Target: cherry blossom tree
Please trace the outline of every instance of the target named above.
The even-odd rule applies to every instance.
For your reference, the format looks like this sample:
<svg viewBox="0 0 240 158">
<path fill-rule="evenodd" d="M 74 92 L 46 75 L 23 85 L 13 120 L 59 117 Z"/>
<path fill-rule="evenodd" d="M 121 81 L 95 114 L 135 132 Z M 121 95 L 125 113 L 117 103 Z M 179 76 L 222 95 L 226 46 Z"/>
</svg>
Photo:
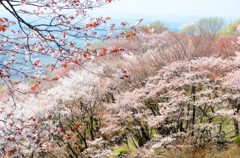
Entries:
<svg viewBox="0 0 240 158">
<path fill-rule="evenodd" d="M 100 89 L 108 82 L 101 82 L 99 77 L 102 73 L 102 67 L 95 68 L 94 70 L 90 63 L 86 68 L 87 70 L 84 69 L 74 72 L 70 72 L 69 78 L 64 78 L 59 80 L 59 84 L 45 92 L 42 92 L 41 101 L 44 97 L 46 106 L 47 104 L 48 113 L 52 115 L 52 123 L 47 120 L 41 122 L 45 125 L 45 129 L 51 127 L 46 140 L 51 144 L 53 148 L 43 154 L 46 156 L 52 154 L 56 156 L 63 155 L 69 157 L 73 156 L 77 157 L 82 156 L 85 154 L 94 154 L 95 150 L 99 150 L 98 154 L 102 153 L 104 154 L 104 149 L 106 149 L 105 153 L 108 153 L 107 145 L 101 137 L 100 129 L 103 124 L 102 116 L 104 112 L 104 108 L 102 104 L 106 92 Z M 101 145 L 95 143 L 100 143 L 106 144 L 106 147 L 107 148 L 102 148 L 103 152 L 100 152 L 100 148 L 94 147 L 96 145 Z M 86 71 L 91 70 L 92 74 Z"/>
<path fill-rule="evenodd" d="M 107 100 L 106 95 L 108 91 L 107 88 L 110 83 L 103 73 L 103 66 L 94 66 L 91 62 L 85 65 L 85 69 L 71 71 L 69 77 L 59 79 L 58 84 L 57 84 L 45 91 L 39 92 L 38 95 L 28 94 L 14 95 L 14 100 L 17 104 L 16 109 L 12 109 L 12 101 L 11 97 L 5 99 L 1 102 L 3 106 L 1 108 L 1 148 L 1 156 L 8 156 L 12 157 L 21 155 L 27 157 L 59 156 L 76 157 L 82 156 L 97 157 L 110 156 L 111 154 L 110 145 L 105 135 L 102 135 L 100 130 L 104 123 L 103 116 L 105 112 L 103 102 Z M 30 86 L 19 84 L 18 89 L 23 92 L 30 90 Z"/>
<path fill-rule="evenodd" d="M 72 62 L 75 64 L 82 66 L 81 63 L 91 60 L 96 56 L 102 56 L 108 53 L 113 53 L 125 50 L 124 49 L 116 48 L 103 48 L 90 51 L 79 45 L 79 41 L 85 42 L 85 46 L 91 45 L 91 40 L 101 40 L 103 41 L 111 39 L 127 38 L 135 35 L 136 27 L 142 20 L 138 20 L 136 24 L 131 27 L 129 26 L 129 22 L 120 22 L 118 26 L 109 23 L 110 17 L 98 17 L 96 18 L 90 17 L 87 11 L 114 2 L 111 0 L 96 0 L 92 1 L 88 0 L 84 1 L 33 1 L 24 0 L 20 1 L 2 0 L 0 2 L 1 6 L 15 18 L 16 22 L 11 21 L 7 18 L 0 18 L 1 48 L 0 46 L 1 55 L 5 57 L 1 62 L 1 79 L 5 81 L 10 86 L 31 78 L 32 78 L 38 81 L 31 87 L 33 91 L 37 89 L 41 83 L 51 72 L 59 67 L 67 67 Z M 43 61 L 42 60 L 47 57 L 51 57 L 54 62 L 50 64 Z M 12 79 L 10 79 L 15 73 L 19 79 L 17 81 Z M 124 32 L 125 31 L 120 32 L 123 28 L 133 30 L 128 33 Z M 113 32 L 119 30 L 119 31 L 113 35 Z M 52 80 L 56 80 L 57 78 L 52 77 Z M 25 18 L 25 16 L 29 16 L 29 18 Z"/>
<path fill-rule="evenodd" d="M 43 137 L 47 135 L 51 136 L 55 132 L 59 132 L 59 128 L 52 129 L 48 129 L 43 122 L 52 122 L 54 118 L 60 117 L 52 114 L 41 116 L 41 113 L 45 110 L 41 109 L 38 113 L 38 104 L 44 105 L 43 101 L 36 99 L 42 95 L 36 96 L 35 93 L 39 87 L 44 86 L 44 82 L 49 81 L 58 80 L 59 77 L 51 76 L 52 72 L 60 67 L 65 68 L 73 63 L 74 64 L 82 67 L 82 63 L 86 63 L 98 56 L 103 56 L 107 54 L 120 52 L 125 50 L 120 48 L 101 48 L 90 51 L 84 48 L 90 45 L 92 40 L 100 40 L 105 41 L 111 39 L 127 38 L 135 36 L 136 27 L 142 20 L 138 20 L 135 25 L 130 26 L 128 21 L 119 22 L 119 25 L 109 23 L 110 17 L 90 17 L 87 11 L 113 2 L 112 0 L 60 1 L 34 1 L 23 0 L 19 1 L 9 0 L 1 0 L 0 3 L 1 8 L 10 13 L 14 18 L 0 17 L 0 34 L 1 38 L 0 51 L 1 58 L 0 69 L 0 78 L 6 85 L 8 93 L 1 102 L 1 120 L 1 157 L 19 156 L 32 157 L 37 155 L 46 154 L 51 146 L 51 141 L 44 141 Z M 100 123 L 93 112 L 100 112 L 96 109 L 100 108 L 98 92 L 89 90 L 86 94 L 89 92 L 88 96 L 97 95 L 96 99 L 86 98 L 82 99 L 81 95 L 71 97 L 77 97 L 70 100 L 61 100 L 62 103 L 68 102 L 66 107 L 61 107 L 70 110 L 76 110 L 69 107 L 71 100 L 79 99 L 79 105 L 84 112 L 81 118 L 78 117 L 73 119 L 82 119 L 89 123 L 83 131 L 90 130 L 91 136 L 91 141 L 94 141 L 96 137 L 99 137 L 97 129 Z M 21 85 L 26 83 L 30 79 L 34 80 L 31 88 L 24 89 Z M 63 138 L 70 143 L 68 148 L 70 151 L 72 143 L 69 136 L 64 133 Z M 73 128 L 79 127 L 79 125 L 69 124 L 68 129 L 74 133 Z M 43 58 L 51 58 L 54 62 L 50 64 L 43 61 Z M 81 46 L 75 41 L 81 41 L 85 42 L 85 46 Z M 26 108 L 31 105 L 36 105 L 37 107 L 32 107 L 33 111 Z M 94 73 L 94 70 L 91 71 L 84 68 L 88 73 Z M 130 32 L 120 31 L 127 28 Z M 73 93 L 78 91 L 65 93 L 64 95 Z M 29 89 L 33 95 L 28 94 Z M 121 77 L 128 76 L 124 73 Z M 79 88 L 85 91 L 81 85 Z M 100 138 L 98 142 L 104 142 Z M 85 140 L 89 137 L 85 135 Z M 75 155 L 74 150 L 71 155 Z M 113 34 L 114 30 L 118 32 Z M 13 77 L 17 75 L 17 79 Z M 65 121 L 69 121 L 64 117 Z M 90 150 L 86 152 L 90 153 Z"/>
<path fill-rule="evenodd" d="M 147 83 L 143 88 L 134 90 L 133 92 L 128 92 L 122 93 L 116 97 L 116 103 L 109 104 L 107 108 L 109 111 L 109 125 L 101 130 L 105 133 L 119 131 L 133 137 L 136 142 L 138 142 L 137 147 L 141 147 L 148 148 L 149 153 L 150 152 L 160 148 L 166 148 L 177 147 L 187 141 L 191 142 L 193 146 L 197 147 L 207 145 L 205 143 L 224 142 L 224 137 L 228 134 L 234 132 L 226 128 L 229 124 L 229 120 L 235 120 L 235 123 L 231 125 L 236 128 L 236 121 L 239 117 L 236 112 L 236 104 L 231 102 L 230 98 L 239 96 L 239 92 L 235 91 L 233 95 L 224 84 L 226 82 L 224 77 L 231 76 L 232 72 L 239 71 L 238 66 L 231 59 L 212 58 L 201 58 L 196 60 L 175 62 L 162 68 L 156 76 L 149 78 Z"/>
</svg>

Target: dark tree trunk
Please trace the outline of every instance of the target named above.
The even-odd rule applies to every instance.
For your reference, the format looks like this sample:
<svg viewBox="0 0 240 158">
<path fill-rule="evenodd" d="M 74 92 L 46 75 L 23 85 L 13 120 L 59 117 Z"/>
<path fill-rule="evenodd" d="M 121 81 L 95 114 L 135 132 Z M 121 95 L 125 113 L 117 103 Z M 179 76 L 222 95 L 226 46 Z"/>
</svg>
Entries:
<svg viewBox="0 0 240 158">
<path fill-rule="evenodd" d="M 195 115 L 196 111 L 195 113 L 196 108 L 195 110 L 195 105 L 193 105 L 193 109 L 192 122 L 192 127 L 193 133 L 192 131 L 192 136 L 194 136 L 194 131 L 195 119 Z M 194 103 L 196 100 L 196 95 L 195 97 L 196 89 L 194 85 L 192 88 L 192 94 L 194 95 L 193 98 Z"/>
<path fill-rule="evenodd" d="M 234 119 L 234 120 L 235 134 L 238 135 L 239 135 L 239 124 L 238 126 L 239 123 L 237 119 Z M 234 115 L 238 115 L 238 113 L 240 109 L 240 104 L 238 104 L 235 112 Z"/>
</svg>

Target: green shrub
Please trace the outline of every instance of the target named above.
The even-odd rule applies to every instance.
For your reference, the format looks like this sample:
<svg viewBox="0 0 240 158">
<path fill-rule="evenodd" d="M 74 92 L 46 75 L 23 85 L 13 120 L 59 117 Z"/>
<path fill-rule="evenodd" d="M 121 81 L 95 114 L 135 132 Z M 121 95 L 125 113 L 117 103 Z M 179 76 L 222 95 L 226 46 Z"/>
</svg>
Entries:
<svg viewBox="0 0 240 158">
<path fill-rule="evenodd" d="M 125 154 L 127 154 L 129 153 L 125 150 L 121 151 L 120 152 L 117 156 L 118 157 L 120 157 Z"/>
<path fill-rule="evenodd" d="M 211 34 L 216 34 L 218 33 L 220 29 L 222 29 L 225 24 L 225 20 L 222 18 L 215 17 L 212 17 L 208 18 L 204 18 L 200 20 L 195 23 L 190 24 L 185 26 L 186 27 L 182 27 L 181 32 L 183 32 L 191 36 L 202 34 L 208 35 Z"/>
<path fill-rule="evenodd" d="M 149 24 L 149 26 L 145 25 L 143 25 L 139 26 L 139 30 L 141 31 L 141 29 L 146 27 L 153 28 L 155 32 L 156 33 L 160 34 L 161 33 L 167 30 L 168 30 L 164 23 L 158 20 L 156 21 L 155 21 Z"/>
<path fill-rule="evenodd" d="M 235 143 L 240 147 L 240 135 L 235 139 Z"/>
<path fill-rule="evenodd" d="M 240 23 L 240 19 L 239 19 L 237 20 L 236 20 L 227 26 L 225 26 L 218 32 L 223 36 L 237 36 L 238 34 L 237 27 Z"/>
</svg>

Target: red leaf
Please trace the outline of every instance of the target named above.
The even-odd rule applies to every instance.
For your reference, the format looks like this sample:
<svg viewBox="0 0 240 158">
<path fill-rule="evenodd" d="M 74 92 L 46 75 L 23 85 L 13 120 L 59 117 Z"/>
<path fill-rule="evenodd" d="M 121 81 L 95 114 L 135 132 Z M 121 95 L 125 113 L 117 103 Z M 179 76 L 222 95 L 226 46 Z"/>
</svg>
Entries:
<svg viewBox="0 0 240 158">
<path fill-rule="evenodd" d="M 61 66 L 66 68 L 68 65 L 68 63 L 66 62 Z"/>
</svg>

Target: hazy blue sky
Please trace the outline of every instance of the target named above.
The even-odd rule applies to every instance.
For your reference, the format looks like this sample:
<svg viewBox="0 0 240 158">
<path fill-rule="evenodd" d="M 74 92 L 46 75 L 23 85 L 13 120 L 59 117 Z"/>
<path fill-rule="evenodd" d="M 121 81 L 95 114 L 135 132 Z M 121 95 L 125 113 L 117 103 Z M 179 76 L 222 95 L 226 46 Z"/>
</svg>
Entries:
<svg viewBox="0 0 240 158">
<path fill-rule="evenodd" d="M 177 15 L 200 16 L 215 16 L 230 17 L 228 16 L 235 17 L 240 16 L 240 0 L 119 0 L 115 0 L 115 2 L 103 8 L 96 9 L 92 12 L 95 14 L 107 14 L 111 15 L 118 14 L 119 16 L 123 14 L 131 16 L 132 15 L 140 14 L 157 15 Z"/>
<path fill-rule="evenodd" d="M 115 2 L 100 8 L 95 8 L 91 11 L 89 10 L 90 15 L 95 17 L 104 16 L 110 16 L 115 20 L 120 18 L 124 19 L 129 20 L 130 18 L 135 20 L 140 18 L 144 18 L 144 22 L 159 20 L 166 22 L 176 22 L 187 23 L 198 20 L 204 17 L 209 17 L 216 16 L 225 18 L 227 22 L 230 22 L 240 18 L 240 0 L 115 0 Z M 0 5 L 0 17 L 3 16 L 11 17 Z"/>
<path fill-rule="evenodd" d="M 240 0 L 114 0 L 116 1 L 101 8 L 96 8 L 92 11 L 89 12 L 98 15 L 120 15 L 118 16 L 125 15 L 129 16 L 138 15 L 181 15 L 196 16 L 210 16 L 233 17 L 240 17 Z M 0 16 L 5 14 L 6 16 L 6 12 L 0 5 Z"/>
</svg>

